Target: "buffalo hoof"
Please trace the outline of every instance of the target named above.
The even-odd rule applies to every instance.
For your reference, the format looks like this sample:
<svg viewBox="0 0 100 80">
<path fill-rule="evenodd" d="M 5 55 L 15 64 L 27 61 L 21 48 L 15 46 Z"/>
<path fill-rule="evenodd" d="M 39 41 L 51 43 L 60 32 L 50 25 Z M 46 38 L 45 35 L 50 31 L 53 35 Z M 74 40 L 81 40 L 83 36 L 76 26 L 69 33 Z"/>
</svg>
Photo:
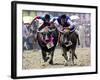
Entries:
<svg viewBox="0 0 100 80">
<path fill-rule="evenodd" d="M 64 66 L 68 66 L 68 63 L 66 62 L 65 61 Z"/>
<path fill-rule="evenodd" d="M 41 66 L 45 67 L 49 64 L 46 62 L 45 62 L 41 64 L 43 65 Z"/>
<path fill-rule="evenodd" d="M 61 55 L 64 56 L 64 54 Z"/>
<path fill-rule="evenodd" d="M 68 64 L 68 66 L 74 66 L 74 64 L 70 64 L 72 63 Z"/>
<path fill-rule="evenodd" d="M 53 61 L 50 61 L 49 64 L 53 65 Z"/>
<path fill-rule="evenodd" d="M 70 62 L 69 65 L 70 66 L 74 66 L 76 64 L 74 62 Z"/>
</svg>

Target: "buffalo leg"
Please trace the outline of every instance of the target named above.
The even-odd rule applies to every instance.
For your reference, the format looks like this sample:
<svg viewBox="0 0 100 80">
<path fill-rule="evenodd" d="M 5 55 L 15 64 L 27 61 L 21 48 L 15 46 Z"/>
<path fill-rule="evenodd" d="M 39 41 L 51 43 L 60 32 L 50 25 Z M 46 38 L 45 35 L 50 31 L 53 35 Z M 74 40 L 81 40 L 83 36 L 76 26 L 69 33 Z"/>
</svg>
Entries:
<svg viewBox="0 0 100 80">
<path fill-rule="evenodd" d="M 47 58 L 46 51 L 43 51 L 42 49 L 42 57 L 45 63 L 47 60 Z"/>
<path fill-rule="evenodd" d="M 66 61 L 67 60 L 68 60 L 67 54 L 66 56 L 67 51 L 63 48 L 63 55 Z"/>
<path fill-rule="evenodd" d="M 76 48 L 76 46 L 71 50 L 73 50 L 73 54 L 76 59 L 77 59 L 77 56 L 75 52 Z"/>
<path fill-rule="evenodd" d="M 68 62 L 67 64 L 68 60 L 67 52 L 63 47 L 63 55 L 65 59 L 65 61 L 64 65 L 67 66 L 68 66 Z"/>
<path fill-rule="evenodd" d="M 74 55 L 77 60 L 77 56 L 75 52 L 74 51 Z"/>
<path fill-rule="evenodd" d="M 51 55 L 51 57 L 49 63 L 50 64 L 51 64 L 52 66 L 53 62 L 54 51 L 52 51 L 50 55 Z"/>
<path fill-rule="evenodd" d="M 72 49 L 72 62 L 74 65 L 74 56 L 77 60 L 77 55 L 75 53 L 75 49 Z"/>
</svg>

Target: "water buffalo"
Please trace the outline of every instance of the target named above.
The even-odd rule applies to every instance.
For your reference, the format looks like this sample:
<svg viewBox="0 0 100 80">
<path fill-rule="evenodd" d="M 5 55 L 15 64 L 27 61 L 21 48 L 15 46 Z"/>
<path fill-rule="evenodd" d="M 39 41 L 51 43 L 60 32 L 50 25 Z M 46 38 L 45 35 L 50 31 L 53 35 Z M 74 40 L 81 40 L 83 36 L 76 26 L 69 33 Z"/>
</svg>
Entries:
<svg viewBox="0 0 100 80">
<path fill-rule="evenodd" d="M 77 60 L 77 56 L 75 52 L 77 43 L 77 41 L 79 46 L 80 44 L 79 37 L 77 33 L 75 32 L 67 32 L 62 34 L 61 46 L 63 51 L 63 55 L 65 59 L 66 63 L 65 61 L 65 65 L 74 65 L 74 56 Z M 71 41 L 73 43 L 69 46 L 65 46 L 68 44 L 68 41 Z M 70 60 L 70 64 L 68 63 Z M 69 53 L 68 54 L 68 52 L 69 52 Z M 70 57 L 70 58 L 69 59 L 69 57 Z"/>
<path fill-rule="evenodd" d="M 38 43 L 40 47 L 42 52 L 42 57 L 44 62 L 47 62 L 52 65 L 53 64 L 53 55 L 54 55 L 55 48 L 57 44 L 57 41 L 58 41 L 58 30 L 56 29 L 56 27 L 45 27 L 44 29 L 45 29 L 44 31 L 42 31 L 37 33 L 37 40 L 38 40 Z M 45 30 L 46 30 L 46 31 Z"/>
</svg>

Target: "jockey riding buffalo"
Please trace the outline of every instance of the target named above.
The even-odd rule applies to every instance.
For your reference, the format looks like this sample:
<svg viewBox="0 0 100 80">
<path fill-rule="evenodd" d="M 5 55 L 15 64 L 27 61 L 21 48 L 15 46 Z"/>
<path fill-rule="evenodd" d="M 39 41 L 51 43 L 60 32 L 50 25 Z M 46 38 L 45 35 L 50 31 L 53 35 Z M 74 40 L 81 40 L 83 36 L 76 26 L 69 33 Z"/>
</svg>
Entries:
<svg viewBox="0 0 100 80">
<path fill-rule="evenodd" d="M 79 45 L 80 45 L 79 36 L 78 38 L 78 33 L 75 32 L 75 26 L 72 22 L 69 16 L 63 15 L 59 16 L 59 17 L 55 19 L 54 23 L 60 33 L 59 36 L 58 41 L 60 45 L 61 46 L 63 51 L 63 55 L 66 61 L 68 61 L 68 56 L 67 52 L 69 51 L 71 55 L 72 64 L 74 64 L 74 56 L 77 60 L 77 57 L 75 53 L 76 46 L 77 44 L 77 40 Z M 66 64 L 67 66 L 67 63 Z"/>
<path fill-rule="evenodd" d="M 50 15 L 46 14 L 44 17 L 40 17 L 38 16 L 33 20 L 41 19 L 43 22 L 41 26 L 37 29 L 37 37 L 38 43 L 41 49 L 42 53 L 42 57 L 44 62 L 48 62 L 49 64 L 53 64 L 53 59 L 54 51 L 58 41 L 58 32 L 57 28 L 53 25 L 53 22 L 50 22 Z"/>
</svg>

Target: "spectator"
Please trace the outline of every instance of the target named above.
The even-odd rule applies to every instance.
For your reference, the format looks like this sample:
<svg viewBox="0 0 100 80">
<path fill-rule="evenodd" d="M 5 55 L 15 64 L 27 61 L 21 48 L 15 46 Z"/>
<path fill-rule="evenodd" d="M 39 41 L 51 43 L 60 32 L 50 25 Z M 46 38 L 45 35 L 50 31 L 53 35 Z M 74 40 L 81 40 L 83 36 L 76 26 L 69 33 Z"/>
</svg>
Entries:
<svg viewBox="0 0 100 80">
<path fill-rule="evenodd" d="M 22 29 L 23 41 L 23 51 L 25 49 L 29 49 L 28 40 L 30 32 L 29 33 L 28 27 L 29 29 L 29 24 L 25 24 L 23 23 Z"/>
</svg>

